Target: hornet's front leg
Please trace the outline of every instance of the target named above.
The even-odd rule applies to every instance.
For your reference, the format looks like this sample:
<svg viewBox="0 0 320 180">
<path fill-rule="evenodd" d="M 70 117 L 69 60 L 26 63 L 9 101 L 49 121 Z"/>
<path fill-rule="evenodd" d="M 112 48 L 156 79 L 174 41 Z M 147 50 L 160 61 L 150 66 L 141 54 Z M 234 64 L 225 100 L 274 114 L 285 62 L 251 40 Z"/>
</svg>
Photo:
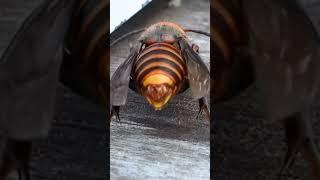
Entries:
<svg viewBox="0 0 320 180">
<path fill-rule="evenodd" d="M 16 170 L 18 171 L 19 176 L 19 180 L 30 180 L 30 167 L 29 167 L 32 145 L 31 141 L 24 141 L 12 139 L 8 139 L 7 138 L 5 147 L 2 156 L 2 161 L 0 167 L 0 180 L 6 180 L 8 179 L 10 174 Z"/>
<path fill-rule="evenodd" d="M 110 114 L 110 118 L 109 120 L 111 124 L 111 119 L 115 116 L 118 121 L 120 121 L 120 106 L 112 105 Z M 133 81 L 132 77 L 130 77 L 129 88 L 137 93 L 139 93 L 135 86 L 134 79 Z"/>
<path fill-rule="evenodd" d="M 197 53 L 199 53 L 199 46 L 195 44 L 192 44 L 192 49 Z"/>
</svg>

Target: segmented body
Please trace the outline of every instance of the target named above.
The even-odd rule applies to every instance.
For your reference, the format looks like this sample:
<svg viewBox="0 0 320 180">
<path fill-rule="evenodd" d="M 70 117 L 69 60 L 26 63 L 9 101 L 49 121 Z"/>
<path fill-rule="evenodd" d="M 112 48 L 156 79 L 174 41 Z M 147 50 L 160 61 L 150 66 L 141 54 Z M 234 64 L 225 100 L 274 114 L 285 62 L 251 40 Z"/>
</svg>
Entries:
<svg viewBox="0 0 320 180">
<path fill-rule="evenodd" d="M 108 59 L 109 49 L 107 45 L 109 31 L 108 22 L 109 20 L 106 15 L 109 11 L 109 2 L 104 0 L 84 0 L 80 1 L 75 9 L 72 21 L 71 28 L 67 37 L 67 48 L 71 54 L 66 53 L 62 68 L 61 79 L 63 82 L 81 95 L 89 97 L 95 101 L 104 104 L 108 103 L 108 95 L 106 95 L 109 76 L 107 69 L 109 67 L 109 63 Z"/>
<path fill-rule="evenodd" d="M 177 86 L 177 93 L 185 81 L 186 71 L 187 73 L 185 60 L 182 58 L 180 50 L 168 43 L 154 43 L 147 47 L 140 53 L 134 66 L 133 74 L 136 84 L 136 86 L 140 89 L 145 87 L 152 82 L 154 84 L 153 77 L 156 76 L 163 76 L 163 79 L 172 86 Z"/>
<path fill-rule="evenodd" d="M 185 86 L 185 78 L 187 71 L 186 67 L 186 63 L 181 54 L 180 46 L 177 43 L 178 38 L 182 38 L 187 39 L 187 35 L 183 28 L 179 25 L 175 23 L 165 21 L 156 23 L 147 28 L 140 36 L 139 41 L 145 46 L 140 53 L 134 66 L 133 72 L 133 76 L 136 83 L 136 86 L 140 92 L 144 88 L 145 88 L 150 84 L 160 84 L 164 83 L 168 84 L 173 87 L 175 90 L 174 94 L 179 93 L 181 88 Z"/>
</svg>

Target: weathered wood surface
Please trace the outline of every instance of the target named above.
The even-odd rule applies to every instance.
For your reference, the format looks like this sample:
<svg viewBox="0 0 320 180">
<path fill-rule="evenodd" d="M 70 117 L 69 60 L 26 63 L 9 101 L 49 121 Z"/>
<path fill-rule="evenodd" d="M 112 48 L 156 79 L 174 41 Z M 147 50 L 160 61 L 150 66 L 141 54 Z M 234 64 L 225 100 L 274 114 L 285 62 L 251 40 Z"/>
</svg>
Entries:
<svg viewBox="0 0 320 180">
<path fill-rule="evenodd" d="M 176 96 L 166 108 L 160 111 L 155 111 L 142 96 L 138 95 L 130 90 L 128 96 L 127 106 L 122 107 L 120 114 L 121 122 L 114 121 L 111 123 L 110 136 L 110 161 L 111 179 L 209 179 L 210 173 L 210 145 L 209 141 L 210 133 L 210 129 L 204 115 L 201 115 L 199 119 L 195 119 L 198 109 L 198 102 L 192 99 L 190 90 L 180 95 Z M 150 25 L 156 22 L 163 20 L 172 21 L 178 23 L 187 28 L 193 28 L 202 30 L 209 32 L 210 5 L 209 0 L 202 0 L 198 1 L 188 0 L 182 0 L 182 5 L 179 7 L 168 7 L 161 5 L 154 7 L 133 18 L 122 32 L 116 32 L 119 34 Z M 137 35 L 116 44 L 116 46 L 111 48 L 111 75 L 115 70 L 125 59 L 129 53 L 129 43 L 136 44 Z M 209 38 L 201 35 L 190 33 L 191 41 L 199 45 L 200 49 L 200 55 L 209 67 L 210 47 Z"/>
<path fill-rule="evenodd" d="M 231 180 L 235 179 L 242 180 L 276 180 L 287 149 L 286 147 L 284 130 L 281 125 L 270 122 L 265 119 L 262 108 L 259 102 L 259 98 L 256 87 L 253 86 L 237 97 L 227 102 L 214 106 L 216 120 L 213 127 L 215 132 L 214 137 L 215 139 L 213 152 L 214 154 L 214 171 L 213 175 L 216 180 L 224 179 Z M 286 173 L 285 180 L 305 180 L 309 179 L 307 165 L 299 154 L 297 160 L 293 166 L 291 171 Z M 303 3 L 318 30 L 320 35 L 320 0 L 298 0 Z M 320 136 L 320 104 L 312 106 L 312 120 L 316 141 L 319 148 Z"/>
<path fill-rule="evenodd" d="M 60 85 L 58 91 L 55 116 L 52 129 L 48 140 L 38 140 L 35 144 L 32 156 L 31 167 L 31 172 L 33 180 L 38 180 L 42 179 L 49 180 L 73 180 L 77 179 L 82 180 L 95 179 L 97 180 L 106 179 L 107 174 L 106 169 L 106 133 L 105 129 L 106 125 L 106 115 L 103 109 L 74 94 L 69 90 Z M 23 21 L 27 16 L 42 0 L 0 0 L 0 56 Z M 1 146 L 3 146 L 2 139 L 1 140 Z"/>
</svg>

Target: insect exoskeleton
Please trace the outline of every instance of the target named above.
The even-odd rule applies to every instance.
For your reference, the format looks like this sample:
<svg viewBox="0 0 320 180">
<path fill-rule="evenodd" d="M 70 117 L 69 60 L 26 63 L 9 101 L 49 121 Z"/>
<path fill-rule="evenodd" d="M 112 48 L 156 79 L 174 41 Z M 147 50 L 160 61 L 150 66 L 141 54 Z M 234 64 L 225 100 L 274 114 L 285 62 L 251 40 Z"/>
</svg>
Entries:
<svg viewBox="0 0 320 180">
<path fill-rule="evenodd" d="M 156 110 L 161 110 L 174 95 L 179 92 L 180 89 L 185 81 L 186 68 L 185 63 L 182 57 L 180 52 L 177 48 L 170 44 L 166 43 L 154 43 L 149 46 L 142 51 L 137 58 L 134 68 L 132 72 L 136 86 L 140 92 Z"/>
<path fill-rule="evenodd" d="M 112 76 L 111 83 L 111 96 L 112 113 L 110 117 L 116 115 L 119 119 L 119 112 L 120 106 L 125 105 L 129 88 L 140 94 L 157 110 L 163 109 L 175 95 L 183 92 L 190 87 L 194 98 L 199 100 L 200 108 L 200 112 L 204 109 L 210 120 L 210 114 L 204 97 L 209 93 L 210 81 L 210 76 L 209 71 L 205 64 L 200 57 L 198 53 L 199 48 L 196 44 L 189 45 L 188 37 L 186 32 L 191 31 L 205 34 L 204 32 L 193 30 L 186 30 L 178 24 L 171 22 L 158 22 L 146 28 L 140 36 L 138 45 L 133 48 L 129 56 L 119 67 Z"/>
</svg>

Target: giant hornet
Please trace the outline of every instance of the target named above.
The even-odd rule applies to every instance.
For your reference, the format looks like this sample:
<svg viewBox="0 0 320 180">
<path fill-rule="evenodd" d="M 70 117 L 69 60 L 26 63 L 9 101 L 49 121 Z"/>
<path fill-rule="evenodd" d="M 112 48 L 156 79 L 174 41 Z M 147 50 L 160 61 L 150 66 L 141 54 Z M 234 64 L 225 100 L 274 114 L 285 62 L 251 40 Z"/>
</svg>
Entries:
<svg viewBox="0 0 320 180">
<path fill-rule="evenodd" d="M 16 34 L 1 58 L 0 65 L 0 106 L 1 110 L 0 115 L 0 124 L 1 130 L 5 132 L 6 138 L 6 144 L 4 149 L 0 166 L 0 180 L 5 180 L 11 172 L 17 169 L 21 178 L 30 179 L 29 169 L 29 165 L 32 141 L 41 138 L 45 138 L 48 134 L 53 116 L 56 87 L 60 76 L 61 81 L 80 95 L 85 96 L 102 105 L 106 105 L 109 100 L 109 96 L 107 87 L 109 82 L 108 65 L 108 61 L 107 57 L 108 51 L 107 43 L 109 36 L 108 19 L 106 15 L 109 10 L 109 1 L 105 0 L 44 0 L 26 19 Z"/>
<path fill-rule="evenodd" d="M 129 88 L 145 97 L 148 102 L 153 106 L 155 110 L 162 110 L 174 96 L 183 92 L 190 87 L 194 98 L 199 100 L 200 109 L 199 114 L 204 110 L 210 123 L 210 113 L 206 102 L 205 97 L 209 92 L 210 86 L 210 75 L 208 69 L 198 54 L 199 48 L 196 44 L 189 45 L 188 38 L 186 32 L 191 31 L 210 36 L 209 33 L 195 30 L 187 30 L 175 23 L 171 22 L 158 22 L 144 29 L 131 32 L 114 41 L 111 45 L 113 45 L 120 40 L 134 33 L 143 32 L 140 37 L 138 45 L 132 48 L 129 56 L 118 68 L 114 73 L 111 79 L 110 90 L 111 95 L 110 97 L 112 109 L 110 118 L 115 115 L 119 118 L 119 114 L 120 106 L 125 105 Z"/>
<path fill-rule="evenodd" d="M 288 149 L 282 166 L 280 172 L 280 178 L 283 172 L 291 165 L 297 153 L 301 152 L 304 158 L 308 162 L 313 179 L 320 179 L 320 156 L 316 147 L 310 122 L 310 105 L 319 94 L 320 76 L 319 72 L 320 64 L 320 39 L 313 25 L 302 9 L 296 1 L 288 1 L 266 0 L 259 1 L 253 0 L 238 1 L 228 0 L 213 0 L 211 8 L 212 15 L 211 20 L 211 26 L 213 33 L 213 50 L 214 56 L 213 63 L 215 64 L 214 75 L 214 103 L 225 101 L 242 91 L 247 87 L 255 80 L 260 92 L 269 119 L 275 121 L 280 121 L 285 127 Z"/>
</svg>

